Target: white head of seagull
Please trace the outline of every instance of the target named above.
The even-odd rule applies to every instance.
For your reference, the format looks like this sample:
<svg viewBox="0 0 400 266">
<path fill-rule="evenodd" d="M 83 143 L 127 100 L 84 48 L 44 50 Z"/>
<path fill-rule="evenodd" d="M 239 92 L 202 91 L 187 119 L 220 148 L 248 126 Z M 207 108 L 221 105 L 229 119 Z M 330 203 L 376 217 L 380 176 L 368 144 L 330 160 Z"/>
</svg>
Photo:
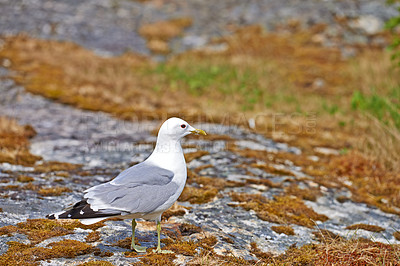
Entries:
<svg viewBox="0 0 400 266">
<path fill-rule="evenodd" d="M 185 121 L 179 118 L 174 117 L 165 121 L 160 128 L 158 134 L 156 146 L 153 153 L 147 160 L 152 161 L 156 164 L 170 170 L 173 165 L 177 165 L 170 162 L 174 161 L 181 160 L 183 159 L 183 154 L 180 141 L 184 137 L 192 133 L 197 134 L 206 135 L 205 131 L 195 128 L 190 125 Z"/>
<path fill-rule="evenodd" d="M 179 118 L 174 117 L 165 121 L 160 128 L 159 132 L 158 133 L 157 143 L 162 140 L 163 141 L 180 141 L 183 137 L 192 133 L 193 133 L 205 135 L 207 134 L 202 130 L 198 129 L 196 129 L 191 126 L 185 121 Z"/>
<path fill-rule="evenodd" d="M 82 200 L 73 205 L 61 212 L 46 216 L 50 219 L 78 219 L 85 224 L 92 224 L 110 217 L 128 218 L 132 218 L 132 239 L 131 248 L 139 252 L 145 252 L 146 248 L 136 245 L 134 241 L 135 237 L 136 218 L 140 218 L 148 220 L 155 220 L 157 224 L 158 244 L 155 252 L 165 253 L 169 251 L 161 250 L 160 246 L 161 218 L 162 213 L 174 204 L 180 195 L 185 185 L 187 176 L 186 165 L 181 146 L 180 140 L 185 136 L 192 133 L 206 135 L 203 130 L 193 128 L 184 120 L 177 118 L 171 118 L 164 122 L 159 131 L 156 146 L 153 152 L 146 160 L 123 171 L 111 181 L 87 189 Z"/>
</svg>

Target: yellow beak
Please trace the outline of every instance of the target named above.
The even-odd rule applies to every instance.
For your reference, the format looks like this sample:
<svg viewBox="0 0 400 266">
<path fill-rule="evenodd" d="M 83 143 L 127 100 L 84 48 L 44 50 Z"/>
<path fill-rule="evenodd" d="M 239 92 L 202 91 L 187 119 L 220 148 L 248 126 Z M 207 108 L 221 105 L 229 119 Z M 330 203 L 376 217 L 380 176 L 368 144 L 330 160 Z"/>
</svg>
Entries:
<svg viewBox="0 0 400 266">
<path fill-rule="evenodd" d="M 196 130 L 192 130 L 189 132 L 196 134 L 207 135 L 207 134 L 204 130 L 198 129 L 194 129 Z"/>
</svg>

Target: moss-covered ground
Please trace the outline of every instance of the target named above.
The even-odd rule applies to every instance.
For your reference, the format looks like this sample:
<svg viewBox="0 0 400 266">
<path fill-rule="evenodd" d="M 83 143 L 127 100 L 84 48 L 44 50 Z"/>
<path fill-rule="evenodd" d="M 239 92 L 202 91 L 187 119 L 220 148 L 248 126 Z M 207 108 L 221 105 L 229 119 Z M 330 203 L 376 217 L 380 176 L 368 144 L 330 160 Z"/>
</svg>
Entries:
<svg viewBox="0 0 400 266">
<path fill-rule="evenodd" d="M 101 57 L 73 43 L 35 39 L 25 36 L 4 37 L 0 58 L 10 60 L 14 80 L 25 87 L 27 91 L 84 109 L 107 112 L 123 119 L 164 119 L 173 115 L 192 121 L 203 121 L 239 125 L 276 140 L 301 148 L 302 154 L 260 151 L 241 149 L 232 144 L 226 149 L 241 156 L 258 160 L 250 166 L 278 176 L 295 175 L 292 171 L 276 168 L 272 164 L 285 164 L 288 160 L 301 167 L 318 185 L 330 188 L 345 187 L 352 192 L 351 198 L 340 198 L 375 206 L 384 211 L 399 215 L 400 201 L 400 102 L 400 75 L 398 69 L 393 69 L 388 52 L 372 47 L 357 47 L 358 55 L 351 59 L 343 59 L 339 50 L 322 46 L 312 38 L 323 29 L 324 25 L 317 25 L 307 31 L 291 26 L 285 29 L 286 34 L 265 32 L 260 26 L 238 28 L 231 36 L 217 39 L 213 43 L 225 45 L 226 49 L 221 51 L 204 50 L 192 51 L 171 57 L 165 62 L 157 63 L 146 57 L 130 53 L 108 58 Z M 263 252 L 254 243 L 249 248 L 258 261 L 248 261 L 232 256 L 217 255 L 212 249 L 218 240 L 206 234 L 196 242 L 183 240 L 182 234 L 202 234 L 201 230 L 188 226 L 179 227 L 180 236 L 169 234 L 165 240 L 166 248 L 175 251 L 175 255 L 148 254 L 140 257 L 141 264 L 172 265 L 178 255 L 192 256 L 191 263 L 198 265 L 262 264 L 285 265 L 396 265 L 400 259 L 400 247 L 366 240 L 337 238 L 326 232 L 318 234 L 320 242 L 299 247 L 294 246 L 278 256 Z M 304 204 L 304 200 L 315 201 L 319 196 L 317 190 L 299 188 L 296 184 L 288 186 L 255 177 L 242 182 L 235 182 L 216 177 L 200 176 L 201 168 L 188 172 L 188 183 L 179 200 L 197 204 L 207 203 L 220 195 L 221 189 L 251 185 L 261 185 L 283 189 L 283 194 L 270 199 L 257 194 L 231 193 L 231 198 L 239 204 L 235 206 L 254 211 L 260 219 L 280 224 L 271 229 L 278 233 L 293 235 L 292 224 L 312 228 L 316 220 L 325 221 L 327 217 L 315 212 Z M 101 252 L 90 244 L 102 240 L 96 230 L 87 235 L 86 243 L 73 240 L 62 240 L 41 248 L 34 245 L 51 237 L 72 234 L 78 223 L 62 223 L 44 220 L 28 220 L 24 223 L 0 228 L 1 235 L 26 234 L 31 244 L 10 242 L 8 251 L 0 257 L 1 265 L 36 265 L 38 261 Z M 0 117 L 0 161 L 34 167 L 38 173 L 57 173 L 62 177 L 79 170 L 81 166 L 55 162 L 38 164 L 40 157 L 29 154 L 29 140 L 35 133 L 31 127 L 19 125 L 11 119 Z M 179 35 L 191 23 L 191 19 L 178 19 L 140 28 L 140 34 L 145 37 L 151 50 L 157 53 L 168 53 L 168 40 Z M 19 175 L 15 179 L 21 184 L 1 188 L 8 190 L 26 189 L 35 191 L 42 196 L 53 196 L 70 191 L 66 186 L 42 187 L 34 184 L 31 176 Z M 379 225 L 355 224 L 346 229 L 380 232 Z M 182 208 L 166 212 L 164 219 L 185 214 Z M 204 156 L 207 152 L 200 151 L 185 155 L 188 161 Z M 84 265 L 107 265 L 107 262 L 93 261 Z M 216 135 L 209 138 L 230 140 L 229 136 Z M 116 244 L 125 248 L 130 243 L 128 239 Z M 139 257 L 136 252 L 125 252 L 126 257 Z M 331 153 L 324 151 L 321 147 L 328 148 Z M 400 239 L 399 231 L 393 237 Z M 166 31 L 157 31 L 162 26 Z"/>
</svg>

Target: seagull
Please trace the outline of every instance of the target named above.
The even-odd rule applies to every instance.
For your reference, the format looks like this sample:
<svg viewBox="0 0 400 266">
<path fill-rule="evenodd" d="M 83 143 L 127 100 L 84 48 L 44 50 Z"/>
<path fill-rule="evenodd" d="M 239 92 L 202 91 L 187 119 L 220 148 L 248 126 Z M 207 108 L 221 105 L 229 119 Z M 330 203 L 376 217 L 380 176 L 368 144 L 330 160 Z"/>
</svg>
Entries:
<svg viewBox="0 0 400 266">
<path fill-rule="evenodd" d="M 158 133 L 156 145 L 152 153 L 146 160 L 123 171 L 114 179 L 106 183 L 100 184 L 85 190 L 83 199 L 60 212 L 47 215 L 46 218 L 51 219 L 79 219 L 82 223 L 87 225 L 96 223 L 105 219 L 112 217 L 116 217 L 126 219 L 132 219 L 132 236 L 131 249 L 137 252 L 146 252 L 146 248 L 135 244 L 135 229 L 137 224 L 135 219 L 153 220 L 157 223 L 158 245 L 154 252 L 159 253 L 170 253 L 173 251 L 161 250 L 160 245 L 161 219 L 162 213 L 172 206 L 184 189 L 187 177 L 187 171 L 186 164 L 181 145 L 181 139 L 186 136 L 193 133 L 196 134 L 207 135 L 205 131 L 192 127 L 185 121 L 179 118 L 173 117 L 165 121 L 162 125 Z"/>
</svg>

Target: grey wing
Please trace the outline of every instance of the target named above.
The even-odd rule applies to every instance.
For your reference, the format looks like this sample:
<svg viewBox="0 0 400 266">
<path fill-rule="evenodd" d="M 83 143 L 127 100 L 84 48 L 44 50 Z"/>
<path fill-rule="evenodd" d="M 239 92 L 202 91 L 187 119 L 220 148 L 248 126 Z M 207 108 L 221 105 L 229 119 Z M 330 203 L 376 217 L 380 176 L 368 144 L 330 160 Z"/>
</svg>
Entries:
<svg viewBox="0 0 400 266">
<path fill-rule="evenodd" d="M 123 171 L 114 179 L 109 183 L 116 185 L 125 185 L 134 183 L 143 184 L 152 184 L 154 185 L 167 184 L 173 179 L 174 173 L 168 170 L 151 164 L 146 162 L 144 162 L 133 166 Z"/>
<path fill-rule="evenodd" d="M 178 189 L 178 185 L 174 182 L 172 182 L 173 172 L 162 168 L 151 165 L 145 165 L 142 167 L 137 167 L 138 165 L 130 168 L 121 173 L 117 178 L 110 182 L 93 187 L 86 191 L 85 197 L 94 211 L 105 210 L 116 210 L 131 213 L 148 213 L 156 209 L 167 201 L 170 197 L 174 195 Z"/>
</svg>

